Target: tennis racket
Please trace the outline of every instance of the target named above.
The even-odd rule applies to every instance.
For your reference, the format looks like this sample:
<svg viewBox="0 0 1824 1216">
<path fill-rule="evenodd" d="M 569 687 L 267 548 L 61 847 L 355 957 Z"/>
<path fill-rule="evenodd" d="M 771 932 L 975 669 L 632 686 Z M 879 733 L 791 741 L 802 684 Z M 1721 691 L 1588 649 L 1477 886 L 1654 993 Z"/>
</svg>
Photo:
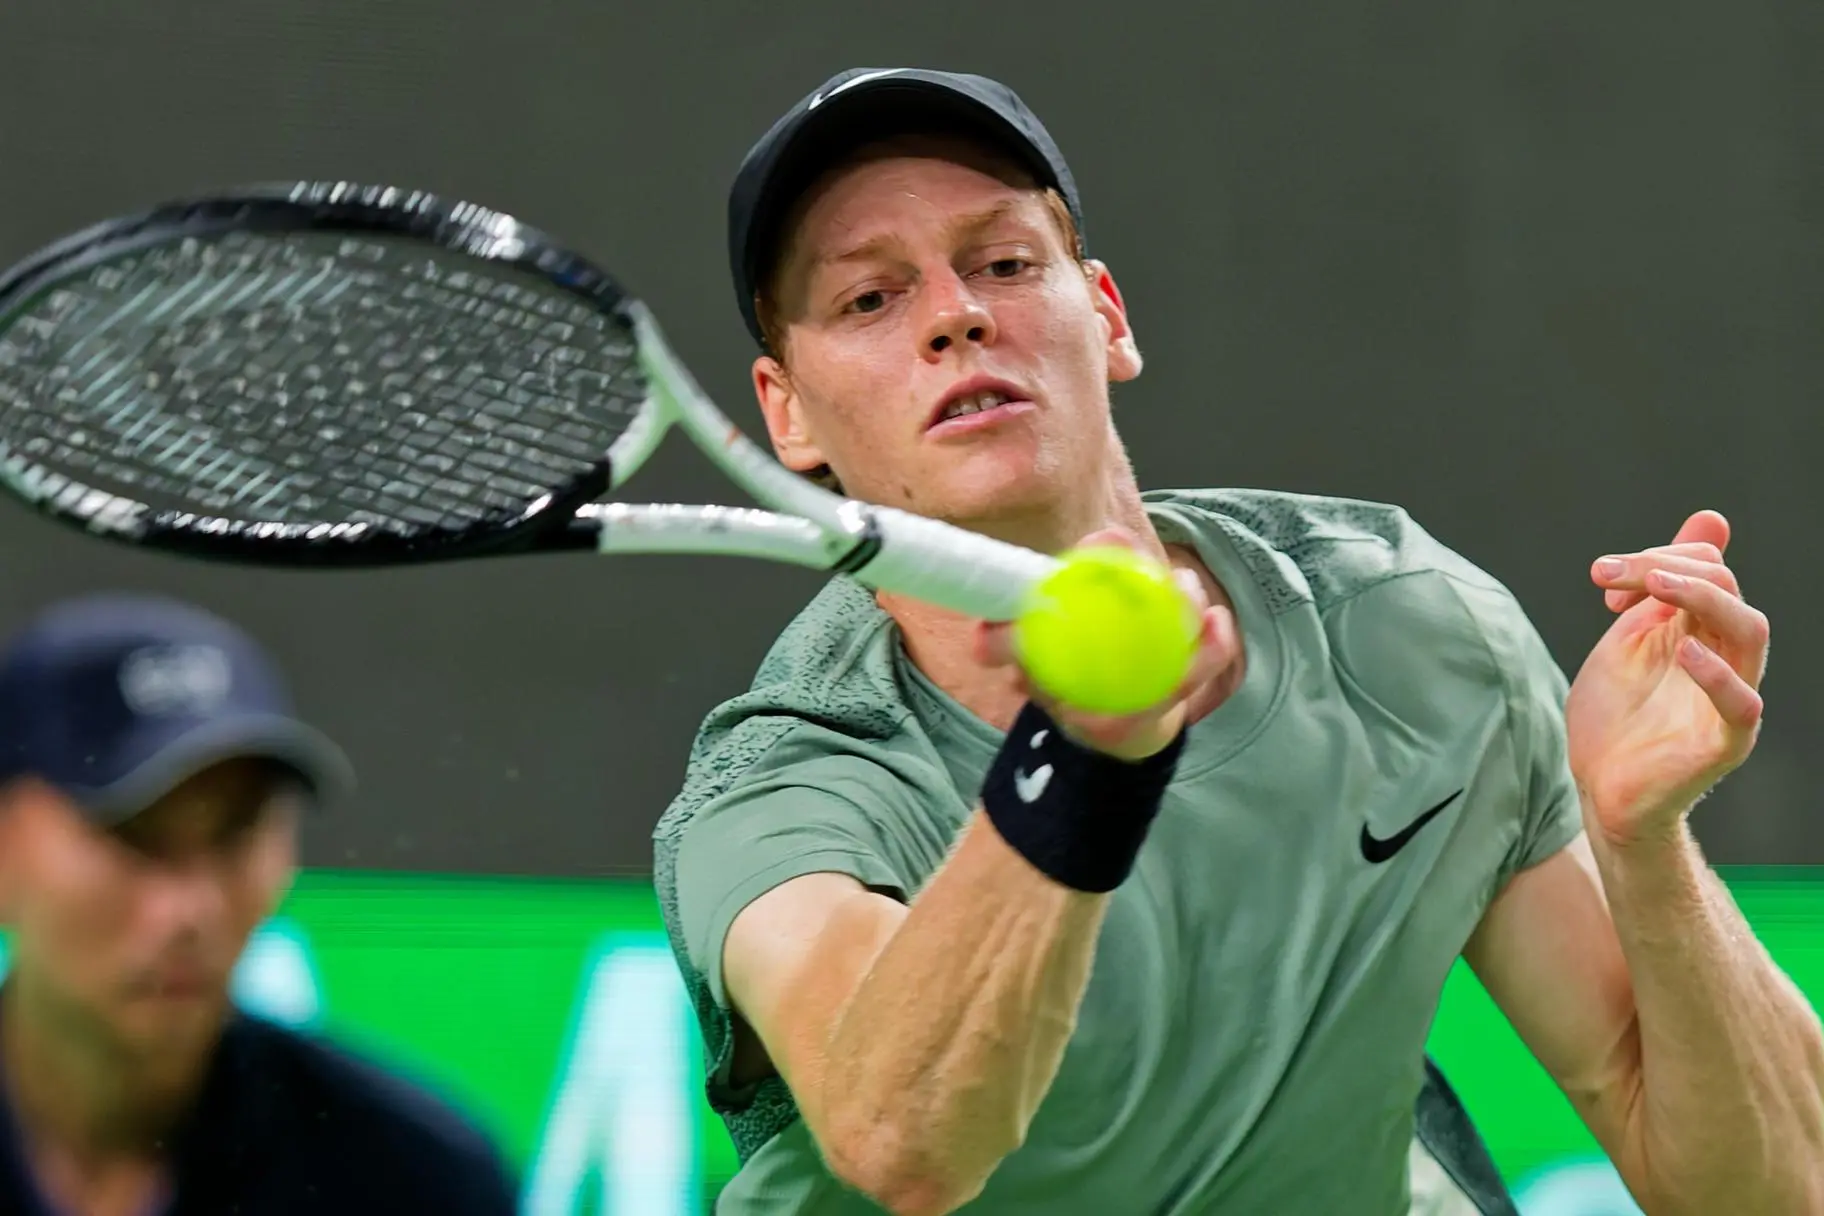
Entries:
<svg viewBox="0 0 1824 1216">
<path fill-rule="evenodd" d="M 355 568 L 570 550 L 747 556 L 835 572 L 980 619 L 1016 621 L 1033 590 L 1063 566 L 1059 560 L 902 511 L 834 495 L 786 469 L 748 439 L 707 397 L 663 338 L 649 310 L 601 268 L 507 214 L 410 190 L 339 182 L 252 187 L 105 222 L 63 239 L 0 275 L 0 484 L 56 519 L 110 540 L 213 560 L 271 566 Z M 675 428 L 762 507 L 599 501 L 632 478 Z"/>
</svg>

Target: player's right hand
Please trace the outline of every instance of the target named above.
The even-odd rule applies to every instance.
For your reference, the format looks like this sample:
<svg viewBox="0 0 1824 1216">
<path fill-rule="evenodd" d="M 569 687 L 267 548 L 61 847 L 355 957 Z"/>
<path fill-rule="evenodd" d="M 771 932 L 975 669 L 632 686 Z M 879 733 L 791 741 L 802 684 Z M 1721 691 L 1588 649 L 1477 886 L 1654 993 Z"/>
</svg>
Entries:
<svg viewBox="0 0 1824 1216">
<path fill-rule="evenodd" d="M 1135 762 L 1166 748 L 1185 726 L 1219 706 L 1237 688 L 1242 669 L 1242 644 L 1234 613 L 1226 605 L 1212 605 L 1202 578 L 1193 570 L 1175 566 L 1174 575 L 1201 617 L 1197 650 L 1190 672 L 1169 698 L 1137 714 L 1116 716 L 1088 713 L 1065 706 L 1038 693 L 1018 662 L 1011 623 L 982 623 L 977 629 L 974 657 L 987 667 L 1012 669 L 1020 694 L 1036 702 L 1078 742 L 1115 757 Z M 1141 552 L 1146 551 L 1136 536 L 1120 528 L 1094 532 L 1079 542 L 1081 546 L 1119 545 Z"/>
</svg>

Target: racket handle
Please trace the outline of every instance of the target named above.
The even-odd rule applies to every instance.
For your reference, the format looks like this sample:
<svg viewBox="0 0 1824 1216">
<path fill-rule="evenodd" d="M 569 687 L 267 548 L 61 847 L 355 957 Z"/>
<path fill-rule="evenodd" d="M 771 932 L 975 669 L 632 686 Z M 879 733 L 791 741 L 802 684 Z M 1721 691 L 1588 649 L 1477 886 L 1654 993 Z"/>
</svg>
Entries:
<svg viewBox="0 0 1824 1216">
<path fill-rule="evenodd" d="M 850 572 L 857 580 L 874 588 L 899 593 L 970 616 L 991 621 L 1009 621 L 1018 617 L 1030 589 L 1060 566 L 1056 558 L 897 509 L 851 503 L 844 509 L 864 512 L 862 527 L 877 536 L 880 543 L 872 559 Z"/>
</svg>

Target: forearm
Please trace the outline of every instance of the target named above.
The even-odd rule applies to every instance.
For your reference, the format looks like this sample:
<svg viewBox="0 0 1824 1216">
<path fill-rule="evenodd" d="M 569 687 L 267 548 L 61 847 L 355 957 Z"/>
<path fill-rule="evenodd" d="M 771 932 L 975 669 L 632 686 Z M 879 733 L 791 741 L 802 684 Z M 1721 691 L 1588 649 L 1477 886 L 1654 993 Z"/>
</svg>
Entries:
<svg viewBox="0 0 1824 1216">
<path fill-rule="evenodd" d="M 977 1193 L 1000 1160 L 1018 1146 L 1062 1059 L 1092 963 L 1108 896 L 1074 891 L 1040 873 L 1003 841 L 980 812 L 971 820 L 948 861 L 932 876 L 843 1007 L 829 1036 L 822 1105 L 830 1144 L 853 1159 L 831 1164 L 896 1211 L 945 1211 Z"/>
<path fill-rule="evenodd" d="M 1651 1216 L 1664 1212 L 1789 1212 L 1817 1210 L 1824 1197 L 1824 1046 L 1817 1017 L 1804 997 L 1765 952 L 1724 885 L 1706 863 L 1696 842 L 1682 825 L 1675 835 L 1618 848 L 1597 843 L 1596 855 L 1635 993 L 1639 1067 L 1628 1142 L 1651 1194 Z"/>
</svg>

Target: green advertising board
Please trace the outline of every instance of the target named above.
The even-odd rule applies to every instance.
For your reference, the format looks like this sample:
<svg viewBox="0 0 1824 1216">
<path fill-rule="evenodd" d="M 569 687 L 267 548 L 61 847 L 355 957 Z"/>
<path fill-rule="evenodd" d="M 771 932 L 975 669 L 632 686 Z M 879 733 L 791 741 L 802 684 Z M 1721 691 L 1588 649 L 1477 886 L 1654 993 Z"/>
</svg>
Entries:
<svg viewBox="0 0 1824 1216">
<path fill-rule="evenodd" d="M 667 1216 L 706 1212 L 735 1164 L 731 1144 L 702 1099 L 699 1043 L 649 883 L 636 880 L 588 882 L 313 871 L 303 877 L 279 914 L 257 936 L 236 976 L 240 1002 L 277 1020 L 317 1028 L 434 1087 L 490 1129 L 525 1173 L 525 1211 L 532 1216 L 610 1213 Z M 1632 1216 L 1637 1212 L 1589 1136 L 1468 972 L 1460 967 L 1447 986 L 1432 1042 L 1433 1053 L 1462 1092 L 1528 1216 Z M 1737 897 L 1775 956 L 1815 1000 L 1824 990 L 1824 880 L 1802 871 L 1739 871 L 1728 875 Z"/>
</svg>

